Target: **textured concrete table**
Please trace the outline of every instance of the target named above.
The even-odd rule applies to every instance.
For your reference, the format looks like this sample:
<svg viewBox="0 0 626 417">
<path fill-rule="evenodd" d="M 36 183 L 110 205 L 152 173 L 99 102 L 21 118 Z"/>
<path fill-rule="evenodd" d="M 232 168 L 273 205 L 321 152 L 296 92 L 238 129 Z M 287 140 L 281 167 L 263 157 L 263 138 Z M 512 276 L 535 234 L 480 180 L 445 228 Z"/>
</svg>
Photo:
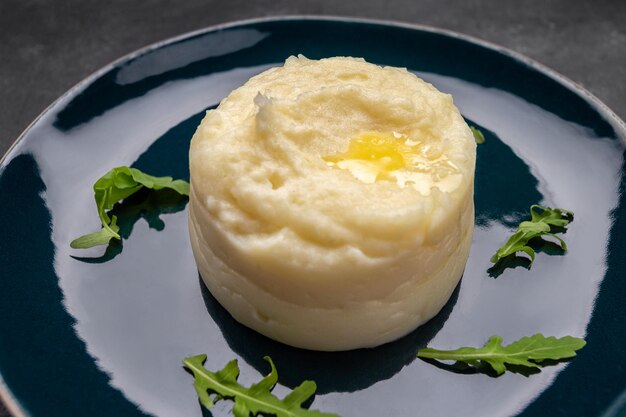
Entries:
<svg viewBox="0 0 626 417">
<path fill-rule="evenodd" d="M 145 45 L 179 34 L 219 23 L 256 17 L 296 14 L 309 14 L 365 17 L 425 24 L 468 34 L 507 47 L 537 60 L 582 85 L 612 108 L 623 120 L 626 116 L 626 1 L 618 0 L 577 1 L 567 0 L 496 1 L 482 0 L 409 0 L 367 1 L 347 0 L 301 1 L 279 0 L 182 1 L 168 0 L 127 1 L 68 0 L 64 1 L 26 0 L 1 0 L 0 9 L 0 154 L 4 153 L 28 124 L 61 94 L 94 71 L 113 60 Z M 0 417 L 9 416 L 0 404 Z"/>
</svg>

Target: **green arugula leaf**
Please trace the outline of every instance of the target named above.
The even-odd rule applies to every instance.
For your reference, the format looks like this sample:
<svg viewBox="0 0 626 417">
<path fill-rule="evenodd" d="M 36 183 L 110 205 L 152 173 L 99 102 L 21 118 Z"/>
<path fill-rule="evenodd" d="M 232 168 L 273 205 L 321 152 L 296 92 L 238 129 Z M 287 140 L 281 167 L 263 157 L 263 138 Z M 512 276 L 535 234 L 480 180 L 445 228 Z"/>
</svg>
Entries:
<svg viewBox="0 0 626 417">
<path fill-rule="evenodd" d="M 483 134 L 478 128 L 471 126 L 470 125 L 470 130 L 471 130 L 475 140 L 476 144 L 482 144 L 485 142 L 485 138 Z"/>
<path fill-rule="evenodd" d="M 506 365 L 514 365 L 532 368 L 539 368 L 544 360 L 557 360 L 568 359 L 576 356 L 576 351 L 584 347 L 586 343 L 584 339 L 568 336 L 560 338 L 552 337 L 546 337 L 541 334 L 536 334 L 529 337 L 524 337 L 506 346 L 502 346 L 502 336 L 492 336 L 483 348 L 464 347 L 453 350 L 440 350 L 429 348 L 419 350 L 417 356 L 421 358 L 462 362 L 474 367 L 478 367 L 482 364 L 488 364 L 499 376 L 507 370 Z"/>
<path fill-rule="evenodd" d="M 218 401 L 224 399 L 234 399 L 233 413 L 235 417 L 253 417 L 259 415 L 270 415 L 278 417 L 339 417 L 335 414 L 323 413 L 319 411 L 302 408 L 302 403 L 309 399 L 316 391 L 316 384 L 312 381 L 304 381 L 282 400 L 279 399 L 270 392 L 277 382 L 278 376 L 275 366 L 270 357 L 264 357 L 271 367 L 271 372 L 259 382 L 247 388 L 238 383 L 239 370 L 237 360 L 232 360 L 221 370 L 215 373 L 207 370 L 203 365 L 207 356 L 203 354 L 183 359 L 184 367 L 192 372 L 195 378 L 194 385 L 201 404 L 209 410 Z"/>
<path fill-rule="evenodd" d="M 520 223 L 517 230 L 497 252 L 490 259 L 492 263 L 496 263 L 502 260 L 508 256 L 518 252 L 523 252 L 529 255 L 531 261 L 530 266 L 534 262 L 535 256 L 535 251 L 528 244 L 531 239 L 537 238 L 543 236 L 549 236 L 556 239 L 562 250 L 567 251 L 567 244 L 559 237 L 555 235 L 556 232 L 563 231 L 566 227 L 574 218 L 573 212 L 558 208 L 550 208 L 539 205 L 532 205 L 530 208 L 531 220 Z"/>
<path fill-rule="evenodd" d="M 546 208 L 540 205 L 532 205 L 530 208 L 532 222 L 542 222 L 552 226 L 565 227 L 574 219 L 574 213 L 568 210 L 556 208 Z"/>
<path fill-rule="evenodd" d="M 118 236 L 119 228 L 116 223 L 118 219 L 114 216 L 112 216 L 111 224 L 107 227 L 103 227 L 100 231 L 89 234 L 84 235 L 76 239 L 71 242 L 70 246 L 75 249 L 85 248 L 89 248 L 95 246 L 108 244 L 110 240 L 116 236 Z"/>
<path fill-rule="evenodd" d="M 83 249 L 95 246 L 108 244 L 112 238 L 120 240 L 119 228 L 107 213 L 118 201 L 123 200 L 145 187 L 155 190 L 170 189 L 182 195 L 189 195 L 190 187 L 188 182 L 181 180 L 175 180 L 171 177 L 155 177 L 147 174 L 135 168 L 121 166 L 112 169 L 96 181 L 93 187 L 97 211 L 103 227 L 100 231 L 81 236 L 70 243 L 71 247 L 75 249 Z"/>
</svg>

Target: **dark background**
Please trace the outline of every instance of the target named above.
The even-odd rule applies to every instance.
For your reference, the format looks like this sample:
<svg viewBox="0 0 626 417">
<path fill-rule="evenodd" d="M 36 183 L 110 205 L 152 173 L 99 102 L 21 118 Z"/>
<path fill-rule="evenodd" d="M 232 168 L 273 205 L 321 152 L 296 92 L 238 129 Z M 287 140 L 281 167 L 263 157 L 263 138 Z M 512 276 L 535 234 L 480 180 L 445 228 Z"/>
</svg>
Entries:
<svg viewBox="0 0 626 417">
<path fill-rule="evenodd" d="M 622 119 L 626 119 L 626 0 L 579 1 L 575 0 L 499 0 L 398 0 L 382 1 L 330 0 L 319 1 L 259 0 L 201 1 L 163 0 L 132 1 L 74 0 L 53 1 L 35 0 L 0 0 L 0 154 L 4 153 L 30 122 L 58 97 L 82 79 L 113 60 L 153 42 L 211 25 L 247 18 L 301 14 L 353 16 L 402 21 L 429 25 L 464 33 L 504 46 L 533 58 L 580 84 L 602 100 Z M 54 375 L 49 375 L 37 380 L 43 383 L 54 383 Z M 0 417 L 8 416 L 0 403 Z"/>
</svg>

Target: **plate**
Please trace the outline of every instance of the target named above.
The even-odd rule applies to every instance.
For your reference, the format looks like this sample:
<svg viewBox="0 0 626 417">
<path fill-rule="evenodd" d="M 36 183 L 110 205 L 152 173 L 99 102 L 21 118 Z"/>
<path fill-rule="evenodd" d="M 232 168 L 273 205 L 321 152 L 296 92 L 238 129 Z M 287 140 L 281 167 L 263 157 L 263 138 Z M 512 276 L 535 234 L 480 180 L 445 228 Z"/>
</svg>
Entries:
<svg viewBox="0 0 626 417">
<path fill-rule="evenodd" d="M 296 17 L 247 21 L 203 30 L 145 48 L 106 67 L 63 95 L 31 125 L 0 163 L 0 252 L 3 258 L 0 276 L 0 367 L 2 395 L 16 415 L 49 416 L 176 416 L 227 415 L 232 404 L 222 400 L 209 413 L 201 410 L 189 376 L 180 365 L 184 357 L 207 352 L 207 368 L 216 370 L 233 358 L 239 359 L 242 383 L 250 384 L 268 371 L 262 356 L 270 354 L 277 366 L 281 383 L 275 390 L 280 395 L 306 378 L 316 380 L 319 389 L 312 408 L 350 416 L 616 416 L 625 409 L 626 341 L 625 311 L 626 287 L 626 170 L 624 166 L 626 130 L 622 122 L 595 98 L 557 74 L 513 52 L 461 35 L 419 26 L 349 19 Z M 236 323 L 213 299 L 199 278 L 188 241 L 186 201 L 159 194 L 142 194 L 119 209 L 122 243 L 84 251 L 70 249 L 70 240 L 99 227 L 91 189 L 93 182 L 111 167 L 128 164 L 153 174 L 188 178 L 188 142 L 205 111 L 250 77 L 296 53 L 317 58 L 340 55 L 360 56 L 373 63 L 406 67 L 452 96 L 466 119 L 483 130 L 487 141 L 478 147 L 475 195 L 477 225 L 470 257 L 461 283 L 439 316 L 402 339 L 377 348 L 337 353 L 321 353 L 296 349 L 274 342 Z M 508 373 L 497 378 L 428 363 L 414 357 L 417 349 L 428 345 L 440 348 L 482 345 L 490 335 L 499 334 L 507 342 L 538 332 L 548 335 L 585 337 L 588 344 L 573 361 L 549 366 L 535 374 Z M 570 248 L 567 254 L 556 253 L 550 245 L 542 246 L 531 271 L 521 263 L 494 272 L 489 259 L 535 202 L 574 210 L 576 217 L 565 237 Z"/>
</svg>

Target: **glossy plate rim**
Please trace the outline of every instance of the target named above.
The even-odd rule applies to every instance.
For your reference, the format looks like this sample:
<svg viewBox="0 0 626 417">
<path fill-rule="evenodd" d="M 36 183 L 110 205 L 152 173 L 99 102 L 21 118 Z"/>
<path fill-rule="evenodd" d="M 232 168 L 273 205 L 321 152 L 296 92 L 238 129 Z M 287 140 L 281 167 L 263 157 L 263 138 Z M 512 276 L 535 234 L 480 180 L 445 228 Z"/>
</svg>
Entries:
<svg viewBox="0 0 626 417">
<path fill-rule="evenodd" d="M 98 78 L 121 65 L 140 56 L 181 41 L 205 34 L 252 24 L 286 21 L 314 21 L 368 24 L 400 28 L 431 33 L 465 41 L 481 47 L 512 58 L 521 65 L 525 65 L 551 79 L 574 93 L 593 107 L 615 130 L 617 138 L 626 146 L 626 123 L 619 116 L 597 97 L 581 85 L 543 64 L 525 55 L 503 46 L 469 35 L 449 30 L 422 24 L 381 19 L 326 15 L 305 14 L 307 15 L 289 14 L 288 15 L 274 16 L 236 20 L 209 26 L 188 32 L 153 43 L 135 50 L 115 60 L 95 71 L 80 81 L 56 99 L 48 106 L 28 125 L 11 145 L 0 159 L 1 166 L 17 152 L 18 148 L 23 142 L 25 137 L 36 124 L 62 101 L 68 97 L 77 95 Z M 14 396 L 0 373 L 0 400 L 12 416 L 19 417 L 27 417 L 28 415 Z"/>
</svg>

